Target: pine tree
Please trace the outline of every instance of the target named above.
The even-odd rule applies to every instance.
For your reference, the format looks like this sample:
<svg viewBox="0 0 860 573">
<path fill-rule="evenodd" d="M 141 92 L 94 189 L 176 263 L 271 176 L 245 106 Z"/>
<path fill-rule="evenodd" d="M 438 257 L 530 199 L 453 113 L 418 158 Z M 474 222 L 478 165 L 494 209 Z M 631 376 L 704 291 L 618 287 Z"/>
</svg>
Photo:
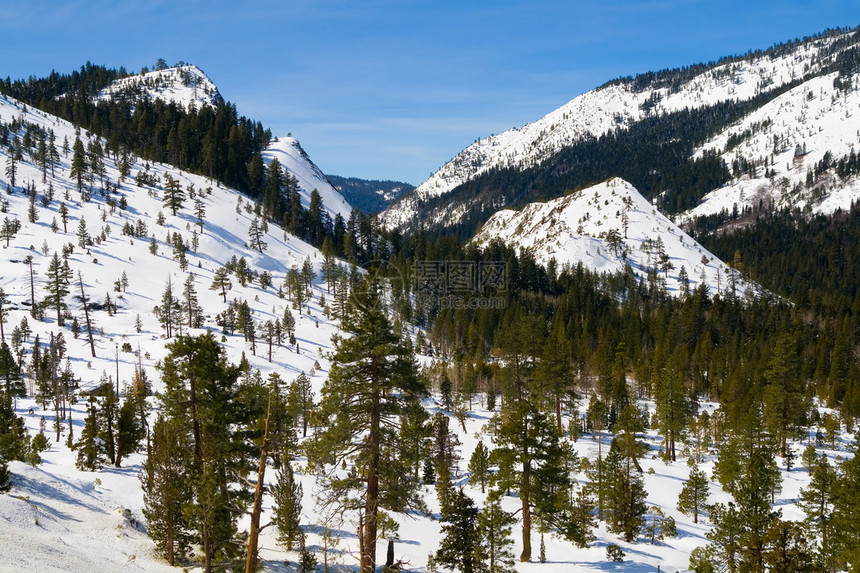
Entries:
<svg viewBox="0 0 860 573">
<path fill-rule="evenodd" d="M 202 235 L 204 230 L 205 204 L 202 198 L 198 197 L 199 198 L 195 198 L 195 208 L 196 224 L 199 226 L 200 232 Z"/>
<path fill-rule="evenodd" d="M 75 446 L 77 450 L 77 467 L 82 470 L 94 471 L 100 468 L 105 462 L 105 454 L 103 443 L 99 437 L 100 431 L 98 423 L 98 410 L 96 406 L 96 401 L 94 396 L 90 396 L 88 403 L 88 414 L 80 437 Z"/>
<path fill-rule="evenodd" d="M 8 312 L 6 306 L 8 302 L 8 297 L 1 287 L 0 289 L 0 343 L 5 342 L 5 333 L 3 328 Z"/>
<path fill-rule="evenodd" d="M 476 569 L 475 559 L 476 547 L 479 546 L 477 521 L 478 517 L 478 511 L 470 497 L 465 494 L 461 488 L 453 488 L 449 495 L 449 503 L 442 509 L 442 538 L 435 555 L 436 562 L 465 573 L 473 573 Z"/>
<path fill-rule="evenodd" d="M 181 322 L 182 306 L 180 300 L 174 296 L 172 286 L 172 280 L 168 277 L 168 282 L 164 291 L 161 304 L 155 307 L 154 311 L 159 321 L 165 330 L 165 335 L 169 340 L 173 334 L 174 328 L 179 327 L 181 337 Z"/>
<path fill-rule="evenodd" d="M 1 228 L 0 226 L 0 235 L 6 242 L 6 246 L 8 249 L 11 239 L 18 233 L 19 223 L 17 219 L 10 219 L 7 217 L 5 217 L 3 223 Z"/>
<path fill-rule="evenodd" d="M 834 486 L 833 529 L 836 538 L 834 542 L 838 550 L 836 561 L 843 567 L 847 564 L 851 570 L 858 570 L 860 566 L 860 454 L 860 446 L 855 446 L 854 455 L 843 462 Z"/>
<path fill-rule="evenodd" d="M 308 428 L 309 422 L 313 413 L 314 405 L 312 387 L 310 378 L 302 371 L 290 385 L 287 398 L 287 410 L 296 424 L 301 423 L 302 437 L 306 437 Z"/>
<path fill-rule="evenodd" d="M 606 510 L 608 528 L 611 532 L 619 534 L 628 542 L 633 541 L 642 529 L 647 508 L 645 501 L 647 494 L 645 490 L 642 476 L 636 471 L 631 459 L 623 455 L 618 445 L 617 439 L 612 441 L 609 453 L 605 459 L 607 483 Z"/>
<path fill-rule="evenodd" d="M 563 325 L 560 321 L 547 339 L 541 353 L 541 358 L 535 373 L 535 384 L 541 394 L 552 398 L 555 414 L 557 431 L 561 436 L 563 432 L 562 423 L 562 404 L 564 399 L 570 396 L 573 392 L 574 377 L 572 364 L 570 359 L 571 351 L 570 344 L 564 332 Z"/>
<path fill-rule="evenodd" d="M 738 435 L 733 438 L 739 445 L 738 474 L 734 486 L 734 501 L 727 505 L 717 504 L 711 511 L 711 520 L 714 524 L 714 529 L 706 535 L 711 542 L 709 551 L 716 563 L 731 570 L 748 570 L 763 571 L 768 532 L 780 516 L 780 512 L 771 510 L 771 498 L 780 485 L 780 473 L 774 459 L 775 450 L 773 438 L 762 429 L 763 425 L 760 411 L 753 411 L 745 418 L 739 421 Z"/>
<path fill-rule="evenodd" d="M 230 564 L 239 558 L 240 545 L 236 543 L 236 520 L 244 510 L 248 495 L 239 476 L 253 467 L 242 438 L 248 430 L 254 410 L 250 406 L 237 402 L 237 383 L 239 368 L 227 362 L 224 351 L 210 332 L 197 337 L 181 335 L 167 344 L 168 356 L 162 361 L 162 379 L 166 390 L 161 396 L 161 408 L 167 422 L 178 425 L 190 443 L 190 455 L 185 472 L 193 495 L 185 505 L 184 514 L 202 548 L 203 567 L 207 571 Z"/>
<path fill-rule="evenodd" d="M 195 274 L 189 273 L 184 283 L 181 306 L 182 313 L 187 316 L 187 324 L 188 328 L 200 328 L 203 324 L 203 310 L 198 301 L 197 294 L 194 285 Z"/>
<path fill-rule="evenodd" d="M 185 197 L 184 192 L 179 181 L 175 179 L 168 173 L 165 178 L 163 204 L 167 207 L 171 209 L 172 214 L 176 216 L 178 210 L 183 208 Z"/>
<path fill-rule="evenodd" d="M 85 249 L 91 243 L 91 239 L 87 229 L 85 219 L 81 216 L 79 223 L 77 231 L 76 236 L 78 240 L 78 248 Z"/>
<path fill-rule="evenodd" d="M 116 449 L 115 466 L 120 467 L 123 459 L 138 450 L 142 441 L 146 435 L 146 429 L 139 413 L 146 406 L 145 398 L 133 389 L 127 396 L 120 409 L 116 424 Z"/>
<path fill-rule="evenodd" d="M 8 468 L 8 464 L 2 453 L 0 453 L 0 493 L 8 492 L 11 488 L 11 474 Z"/>
<path fill-rule="evenodd" d="M 767 548 L 764 553 L 764 564 L 767 571 L 786 573 L 802 573 L 821 572 L 835 569 L 822 566 L 822 560 L 816 559 L 811 548 L 811 544 L 801 523 L 790 521 L 777 520 L 769 529 L 766 539 Z"/>
<path fill-rule="evenodd" d="M 64 233 L 68 233 L 67 229 L 67 225 L 69 213 L 68 208 L 65 203 L 66 202 L 61 202 L 59 209 L 59 213 L 64 227 Z"/>
<path fill-rule="evenodd" d="M 10 461 L 12 460 L 25 461 L 31 449 L 31 444 L 29 434 L 24 424 L 24 420 L 15 414 L 12 393 L 4 389 L 0 394 L 0 460 Z M 8 378 L 6 389 L 8 387 Z"/>
<path fill-rule="evenodd" d="M 102 396 L 101 407 L 98 411 L 97 421 L 98 425 L 98 437 L 103 446 L 107 461 L 115 465 L 117 460 L 116 453 L 116 426 L 119 415 L 119 399 L 114 390 L 114 388 L 107 376 L 102 377 L 103 382 L 98 389 L 98 393 Z"/>
<path fill-rule="evenodd" d="M 147 532 L 160 552 L 171 566 L 184 559 L 190 548 L 192 537 L 184 509 L 192 496 L 189 455 L 192 445 L 187 434 L 177 421 L 166 420 L 159 416 L 153 427 L 152 436 L 152 445 L 149 451 L 140 476 L 144 497 L 143 515 L 147 521 Z"/>
<path fill-rule="evenodd" d="M 273 499 L 273 521 L 279 532 L 278 543 L 285 547 L 287 551 L 292 551 L 295 546 L 303 545 L 304 534 L 300 526 L 302 491 L 302 485 L 295 480 L 290 463 L 284 463 L 278 475 L 277 480 L 271 487 L 271 492 Z"/>
<path fill-rule="evenodd" d="M 693 552 L 690 559 L 691 565 L 696 561 L 702 565 L 695 570 L 707 570 L 705 563 L 709 564 L 711 570 L 738 572 L 741 559 L 741 553 L 744 534 L 743 525 L 743 517 L 733 501 L 726 504 L 719 503 L 714 505 L 711 512 L 711 519 L 715 527 L 706 534 L 710 544 Z"/>
<path fill-rule="evenodd" d="M 490 455 L 490 461 L 499 467 L 496 477 L 496 486 L 500 492 L 509 489 L 517 491 L 521 500 L 523 549 L 519 561 L 529 561 L 531 557 L 531 529 L 533 511 L 546 525 L 557 527 L 564 536 L 574 541 L 583 534 L 569 528 L 569 507 L 565 507 L 565 500 L 569 500 L 570 479 L 563 467 L 564 451 L 560 446 L 557 432 L 554 425 L 547 415 L 538 410 L 531 399 L 517 401 L 506 400 L 501 413 L 493 418 L 495 448 Z"/>
<path fill-rule="evenodd" d="M 21 159 L 18 157 L 19 153 L 15 151 L 13 151 L 8 154 L 6 164 L 6 168 L 5 173 L 10 185 L 15 188 L 16 182 L 16 178 L 18 170 L 17 167 L 17 162 Z"/>
<path fill-rule="evenodd" d="M 485 493 L 485 488 L 491 477 L 490 469 L 489 452 L 483 442 L 479 441 L 474 450 L 469 462 L 468 467 L 470 474 L 469 480 L 470 484 L 475 485 L 480 484 L 482 493 Z"/>
<path fill-rule="evenodd" d="M 686 394 L 686 389 L 680 374 L 674 367 L 666 367 L 661 369 L 656 382 L 655 392 L 656 414 L 659 427 L 666 439 L 666 456 L 676 462 L 676 442 L 680 440 L 687 425 L 688 420 L 691 414 L 691 404 Z"/>
<path fill-rule="evenodd" d="M 261 227 L 257 218 L 254 218 L 250 224 L 249 233 L 249 244 L 250 248 L 257 250 L 261 253 L 267 248 L 267 244 L 263 239 L 265 234 Z"/>
<path fill-rule="evenodd" d="M 806 515 L 805 524 L 814 534 L 819 543 L 819 552 L 823 560 L 828 562 L 828 569 L 837 569 L 837 547 L 835 542 L 834 517 L 837 491 L 836 484 L 838 477 L 836 471 L 828 462 L 826 456 L 822 455 L 811 468 L 811 479 L 807 488 L 801 489 L 799 505 Z"/>
<path fill-rule="evenodd" d="M 86 157 L 84 147 L 79 137 L 76 137 L 73 147 L 73 156 L 70 168 L 70 178 L 74 179 L 79 192 L 84 198 L 84 192 L 83 185 L 85 176 L 86 178 L 87 168 Z"/>
<path fill-rule="evenodd" d="M 513 516 L 502 509 L 499 499 L 491 496 L 478 516 L 477 525 L 477 544 L 475 548 L 476 558 L 476 569 L 486 573 L 511 573 L 515 571 L 512 547 L 511 530 L 516 521 Z"/>
<path fill-rule="evenodd" d="M 57 323 L 60 327 L 64 324 L 62 312 L 66 307 L 64 300 L 69 293 L 69 286 L 72 276 L 71 271 L 66 260 L 62 262 L 56 251 L 49 263 L 46 275 L 48 280 L 46 287 L 48 292 L 48 295 L 44 302 L 45 306 L 52 306 L 57 311 Z"/>
<path fill-rule="evenodd" d="M 574 540 L 578 547 L 583 548 L 587 547 L 595 538 L 593 531 L 597 524 L 595 513 L 596 505 L 587 488 L 584 487 L 579 489 L 573 501 L 570 516 L 571 527 L 575 530 L 579 530 L 582 534 L 580 539 Z"/>
<path fill-rule="evenodd" d="M 362 573 L 372 573 L 376 563 L 377 517 L 380 506 L 401 511 L 421 505 L 416 485 L 411 478 L 412 474 L 396 456 L 398 439 L 397 433 L 398 419 L 410 403 L 427 393 L 419 380 L 410 342 L 398 336 L 377 304 L 378 293 L 372 285 L 368 290 L 357 294 L 363 302 L 343 326 L 352 336 L 336 340 L 332 368 L 324 387 L 318 413 L 326 425 L 309 449 L 308 457 L 312 466 L 325 471 L 323 506 L 340 510 L 360 510 L 363 516 L 363 526 L 359 541 L 362 558 Z M 344 476 L 339 470 L 342 464 L 353 465 L 357 470 Z"/>
<path fill-rule="evenodd" d="M 692 514 L 694 518 L 694 523 L 698 523 L 698 518 L 700 511 L 708 507 L 707 500 L 709 493 L 709 483 L 706 474 L 694 463 L 692 463 L 688 479 L 685 482 L 678 499 L 677 509 L 686 515 Z"/>
<path fill-rule="evenodd" d="M 4 395 L 11 400 L 26 395 L 26 390 L 21 375 L 21 369 L 11 350 L 4 340 L 0 344 L 0 380 L 2 380 Z M 38 339 L 34 345 L 34 355 L 38 354 Z"/>
<path fill-rule="evenodd" d="M 804 410 L 804 398 L 802 385 L 798 375 L 800 371 L 794 337 L 788 333 L 782 333 L 776 340 L 771 351 L 771 356 L 764 374 L 766 382 L 763 392 L 764 419 L 770 433 L 779 438 L 781 446 L 781 454 L 784 458 L 787 453 L 787 440 L 801 424 Z"/>
<path fill-rule="evenodd" d="M 217 268 L 214 273 L 212 284 L 210 286 L 210 290 L 219 291 L 223 298 L 223 302 L 226 303 L 226 294 L 232 287 L 232 283 L 229 277 L 229 271 L 227 268 L 222 266 Z"/>
</svg>

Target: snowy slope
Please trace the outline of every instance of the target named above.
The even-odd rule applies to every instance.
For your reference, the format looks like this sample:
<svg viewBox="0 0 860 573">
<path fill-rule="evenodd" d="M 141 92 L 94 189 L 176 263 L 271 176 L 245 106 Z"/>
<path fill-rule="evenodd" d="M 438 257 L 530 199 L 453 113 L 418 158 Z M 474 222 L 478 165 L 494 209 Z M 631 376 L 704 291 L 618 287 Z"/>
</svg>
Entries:
<svg viewBox="0 0 860 573">
<path fill-rule="evenodd" d="M 217 88 L 204 72 L 194 65 L 186 65 L 148 72 L 144 74 L 130 76 L 116 81 L 98 94 L 96 100 L 127 99 L 133 101 L 143 98 L 160 99 L 168 103 L 173 102 L 184 108 L 190 105 L 197 107 L 218 105 L 224 101 Z"/>
<path fill-rule="evenodd" d="M 112 210 L 97 189 L 89 202 L 82 202 L 74 184 L 68 177 L 71 155 L 61 155 L 61 163 L 43 184 L 41 171 L 27 154 L 17 165 L 16 187 L 2 197 L 4 211 L 0 218 L 19 219 L 22 229 L 0 251 L 0 286 L 9 298 L 5 328 L 7 344 L 12 330 L 26 319 L 32 332 L 26 342 L 29 349 L 36 334 L 44 344 L 52 334 L 64 333 L 71 365 L 82 391 L 98 386 L 103 375 L 113 378 L 118 368 L 122 388 L 130 379 L 139 360 L 157 390 L 161 387 L 155 364 L 165 356 L 163 330 L 153 312 L 170 280 L 178 297 L 189 273 L 193 273 L 198 297 L 206 315 L 205 328 L 220 333 L 213 316 L 227 308 L 219 293 L 209 289 L 214 271 L 234 257 L 244 257 L 255 272 L 269 271 L 275 286 L 264 290 L 256 282 L 243 288 L 235 277 L 227 299 L 247 300 L 258 322 L 281 317 L 289 302 L 276 294 L 288 270 L 310 259 L 318 274 L 322 257 L 316 249 L 272 225 L 265 239 L 269 246 L 263 254 L 246 246 L 254 209 L 240 194 L 201 176 L 185 173 L 163 164 L 149 164 L 149 173 L 162 183 L 168 174 L 187 188 L 193 184 L 206 209 L 205 221 L 197 252 L 188 251 L 188 270 L 183 272 L 165 241 L 168 234 L 179 233 L 189 245 L 197 225 L 189 203 L 175 217 L 163 206 L 160 186 L 135 186 L 134 174 L 147 169 L 147 162 L 134 158 L 131 174 L 111 197 L 127 199 L 128 208 Z M 53 411 L 45 412 L 31 399 L 18 400 L 18 412 L 35 432 L 41 415 L 47 417 L 52 449 L 42 455 L 47 462 L 33 471 L 20 464 L 11 464 L 15 484 L 10 495 L 0 495 L 0 541 L 0 571 L 28 569 L 35 559 L 48 570 L 116 571 L 122 568 L 160 571 L 163 567 L 140 532 L 132 531 L 117 510 L 126 507 L 137 522 L 142 522 L 142 498 L 139 485 L 140 455 L 129 457 L 125 469 L 78 472 L 64 439 L 53 443 Z M 324 355 L 331 350 L 331 336 L 338 331 L 337 324 L 326 317 L 317 301 L 326 288 L 317 281 L 309 315 L 295 312 L 298 347 L 275 347 L 269 364 L 264 343 L 258 341 L 256 357 L 241 336 L 225 336 L 224 343 L 229 360 L 237 363 L 244 353 L 254 368 L 278 372 L 289 382 L 301 372 L 309 373 L 318 392 L 330 366 Z M 70 321 L 58 328 L 55 314 L 47 308 L 44 321 L 31 318 L 29 267 L 22 261 L 32 256 L 37 303 L 45 297 L 46 270 L 50 257 L 69 243 L 75 248 L 67 260 L 76 278 L 80 272 L 87 296 L 94 302 L 103 302 L 109 293 L 118 310 L 111 316 L 104 310 L 92 310 L 97 358 L 92 358 L 85 334 L 76 339 L 70 331 Z M 8 125 L 14 119 L 55 131 L 59 149 L 64 138 L 74 141 L 74 126 L 0 95 L 0 121 Z M 77 281 L 67 299 L 70 312 L 84 322 Z M 85 250 L 78 247 L 76 234 L 81 218 L 95 243 Z M 138 238 L 121 234 L 124 224 L 145 224 L 148 235 Z M 28 222 L 29 197 L 25 190 L 31 185 L 36 189 L 37 221 Z M 74 407 L 75 435 L 79 437 L 86 407 L 82 400 Z M 116 292 L 113 285 L 125 271 L 130 283 L 127 292 Z M 68 232 L 64 232 L 59 210 L 61 201 L 69 208 Z M 107 179 L 118 182 L 117 165 L 107 158 Z M 155 236 L 158 254 L 149 252 L 149 241 Z M 53 199 L 44 207 L 41 200 L 53 188 Z M 0 163 L 7 165 L 7 149 L 0 150 Z M 143 329 L 137 334 L 134 324 L 139 315 Z M 162 227 L 156 222 L 160 211 L 166 220 Z M 0 175 L 0 189 L 11 182 Z M 11 543 L 21 527 L 20 544 Z M 263 542 L 275 548 L 273 536 Z M 128 342 L 133 352 L 119 349 Z M 86 142 L 90 136 L 82 130 L 81 137 Z"/>
<path fill-rule="evenodd" d="M 197 107 L 224 103 L 223 99 L 214 83 L 197 66 L 187 65 L 147 73 L 118 80 L 99 94 L 98 99 L 125 98 L 134 101 L 141 98 L 158 99 L 176 103 L 186 109 L 190 104 Z M 327 180 L 323 173 L 311 160 L 295 138 L 274 138 L 263 154 L 264 162 L 267 166 L 276 156 L 284 170 L 298 180 L 303 206 L 308 207 L 311 192 L 315 189 L 320 193 L 325 207 L 333 219 L 338 214 L 348 220 L 352 208 Z"/>
<path fill-rule="evenodd" d="M 333 219 L 340 214 L 346 222 L 349 218 L 352 208 L 338 191 L 332 186 L 323 173 L 312 161 L 296 139 L 289 137 L 279 137 L 274 139 L 263 153 L 264 164 L 268 167 L 276 157 L 283 168 L 298 180 L 303 207 L 309 206 L 311 191 L 318 190 L 325 208 Z"/>
<path fill-rule="evenodd" d="M 674 88 L 666 88 L 637 90 L 631 82 L 614 82 L 581 95 L 535 122 L 478 140 L 441 168 L 411 194 L 404 197 L 381 214 L 381 220 L 386 227 L 407 227 L 416 215 L 421 201 L 444 194 L 464 183 L 495 168 L 524 169 L 538 164 L 564 147 L 587 136 L 599 136 L 613 129 L 623 129 L 650 114 L 705 107 L 726 100 L 747 100 L 762 92 L 776 88 L 816 70 L 826 63 L 819 58 L 819 52 L 833 42 L 835 38 L 822 38 L 802 45 L 792 52 L 779 57 L 766 55 L 713 67 Z M 445 216 L 448 224 L 457 222 L 449 211 Z"/>
<path fill-rule="evenodd" d="M 657 274 L 666 281 L 668 292 L 676 294 L 681 291 L 679 273 L 684 267 L 692 289 L 703 281 L 711 293 L 725 292 L 733 271 L 652 206 L 632 185 L 621 179 L 616 178 L 555 200 L 530 204 L 518 211 L 504 210 L 497 212 L 474 237 L 473 242 L 483 246 L 496 238 L 515 248 L 528 250 L 539 264 L 546 265 L 554 258 L 559 268 L 566 266 L 574 267 L 581 262 L 585 268 L 600 273 L 622 273 L 628 263 L 637 277 L 647 281 L 648 271 L 659 267 L 657 242 L 662 241 L 664 251 L 672 265 L 667 274 L 660 270 Z M 740 293 L 753 286 L 742 281 L 735 287 Z M 608 240 L 615 233 L 616 240 Z"/>
<path fill-rule="evenodd" d="M 838 74 L 834 73 L 811 79 L 780 96 L 715 136 L 697 152 L 717 151 L 729 166 L 739 157 L 756 166 L 755 174 L 739 176 L 729 184 L 708 194 L 697 207 L 682 215 L 681 220 L 688 220 L 694 217 L 758 206 L 760 202 L 773 208 L 793 208 L 827 214 L 833 213 L 837 209 L 848 209 L 860 196 L 860 179 L 856 175 L 844 181 L 831 175 L 813 185 L 806 185 L 807 175 L 828 153 L 835 160 L 857 151 L 860 143 L 860 77 L 855 77 L 852 87 L 839 91 L 833 86 Z M 729 147 L 729 137 L 750 134 L 733 147 Z M 765 168 L 772 172 L 765 177 Z"/>
</svg>

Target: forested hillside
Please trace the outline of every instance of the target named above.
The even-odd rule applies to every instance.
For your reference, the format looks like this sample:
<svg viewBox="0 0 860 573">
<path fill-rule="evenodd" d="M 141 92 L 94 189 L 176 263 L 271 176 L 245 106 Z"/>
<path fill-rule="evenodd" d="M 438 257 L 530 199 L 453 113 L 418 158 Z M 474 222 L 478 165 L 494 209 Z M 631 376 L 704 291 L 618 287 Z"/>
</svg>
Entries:
<svg viewBox="0 0 860 573">
<path fill-rule="evenodd" d="M 91 570 L 196 568 L 204 570 L 546 572 L 577 570 L 838 571 L 860 568 L 860 466 L 855 435 L 860 408 L 860 313 L 856 312 L 855 212 L 813 217 L 740 210 L 730 232 L 708 233 L 726 214 L 698 221 L 699 240 L 731 266 L 714 260 L 656 212 L 657 205 L 676 210 L 696 201 L 711 185 L 741 176 L 715 154 L 694 155 L 695 147 L 761 97 L 657 115 L 562 150 L 528 181 L 515 171 L 493 170 L 446 195 L 459 198 L 468 235 L 488 212 L 468 211 L 496 187 L 509 191 L 502 204 L 545 198 L 542 180 L 574 192 L 545 208 L 550 230 L 567 202 L 605 210 L 579 225 L 606 240 L 610 217 L 631 217 L 610 243 L 623 252 L 627 230 L 646 249 L 609 273 L 543 259 L 488 235 L 480 244 L 453 232 L 384 230 L 369 216 L 331 217 L 318 191 L 304 204 L 296 180 L 263 154 L 270 134 L 225 103 L 186 108 L 158 99 L 93 99 L 110 83 L 129 74 L 87 64 L 79 73 L 3 83 L 0 101 L 0 220 L 0 488 L 0 569 Z M 852 175 L 857 160 L 849 154 L 812 170 L 812 180 Z M 652 206 L 619 179 L 582 192 L 579 186 L 624 174 L 658 203 Z M 682 278 L 668 263 L 683 260 L 714 276 Z"/>
</svg>

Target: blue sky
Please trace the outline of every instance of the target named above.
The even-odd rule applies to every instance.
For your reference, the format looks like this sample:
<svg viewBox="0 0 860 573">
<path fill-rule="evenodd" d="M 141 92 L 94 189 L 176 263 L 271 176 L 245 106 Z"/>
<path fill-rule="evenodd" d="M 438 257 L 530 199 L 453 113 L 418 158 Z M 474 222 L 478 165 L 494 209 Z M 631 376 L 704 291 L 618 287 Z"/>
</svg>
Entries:
<svg viewBox="0 0 860 573">
<path fill-rule="evenodd" d="M 291 0 L 238 2 L 177 0 L 137 2 L 96 0 L 61 2 L 0 0 L 0 76 L 16 79 L 74 70 L 87 61 L 137 71 L 163 57 L 169 64 L 182 60 L 200 66 L 242 114 L 260 120 L 277 135 L 293 134 L 326 173 L 367 178 L 405 180 L 416 185 L 476 139 L 536 120 L 582 93 L 616 77 L 712 60 L 835 27 L 860 25 L 860 0 L 706 1 L 702 0 L 486 1 Z"/>
</svg>

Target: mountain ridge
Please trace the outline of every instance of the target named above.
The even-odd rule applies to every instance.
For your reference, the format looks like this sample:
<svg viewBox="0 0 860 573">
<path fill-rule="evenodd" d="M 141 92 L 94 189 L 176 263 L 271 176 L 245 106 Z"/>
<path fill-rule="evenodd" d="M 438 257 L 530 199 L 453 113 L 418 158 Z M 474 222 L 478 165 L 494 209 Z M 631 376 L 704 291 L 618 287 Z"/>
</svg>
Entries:
<svg viewBox="0 0 860 573">
<path fill-rule="evenodd" d="M 546 202 L 532 203 L 518 210 L 504 209 L 495 213 L 471 241 L 482 247 L 494 240 L 499 240 L 516 249 L 525 249 L 543 266 L 555 265 L 558 270 L 575 267 L 579 264 L 594 272 L 611 274 L 631 272 L 637 282 L 660 283 L 672 295 L 688 294 L 702 284 L 708 292 L 715 294 L 760 293 L 761 289 L 750 283 L 708 251 L 662 214 L 629 183 L 619 178 L 613 178 L 607 181 Z"/>
<path fill-rule="evenodd" d="M 462 209 L 441 199 L 454 190 L 495 170 L 538 171 L 547 160 L 571 144 L 610 133 L 623 133 L 642 120 L 680 111 L 702 109 L 722 101 L 742 102 L 781 88 L 838 65 L 838 58 L 856 59 L 857 34 L 854 29 L 826 32 L 780 49 L 754 53 L 700 70 L 693 65 L 694 72 L 677 70 L 672 81 L 670 73 L 648 73 L 632 78 L 611 81 L 596 89 L 581 95 L 536 121 L 478 141 L 464 150 L 417 188 L 380 214 L 380 222 L 388 228 L 413 229 L 418 218 L 425 228 L 432 226 L 440 228 L 456 226 L 462 217 Z M 562 194 L 563 189 L 544 189 L 549 196 Z M 503 200 L 489 210 L 507 205 Z M 467 210 L 475 210 L 475 205 L 468 205 Z"/>
</svg>

